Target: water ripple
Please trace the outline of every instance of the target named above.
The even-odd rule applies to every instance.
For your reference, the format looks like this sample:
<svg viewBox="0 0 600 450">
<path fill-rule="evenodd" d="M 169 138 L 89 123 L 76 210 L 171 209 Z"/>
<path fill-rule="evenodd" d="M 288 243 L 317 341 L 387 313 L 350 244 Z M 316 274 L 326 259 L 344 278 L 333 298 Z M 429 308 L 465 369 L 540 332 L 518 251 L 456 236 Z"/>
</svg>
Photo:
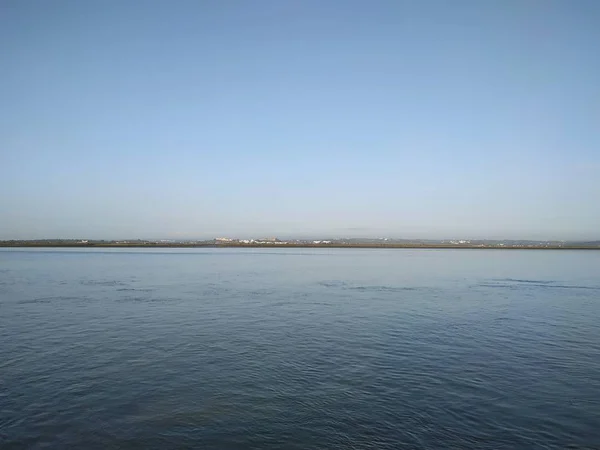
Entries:
<svg viewBox="0 0 600 450">
<path fill-rule="evenodd" d="M 0 254 L 0 282 L 8 286 L 0 297 L 0 448 L 104 448 L 383 449 L 538 449 L 597 448 L 600 441 L 600 318 L 595 255 L 588 253 L 427 252 L 427 258 L 416 258 L 415 252 L 331 251 L 332 256 L 268 252 L 172 253 L 115 252 L 70 254 L 55 252 Z"/>
</svg>

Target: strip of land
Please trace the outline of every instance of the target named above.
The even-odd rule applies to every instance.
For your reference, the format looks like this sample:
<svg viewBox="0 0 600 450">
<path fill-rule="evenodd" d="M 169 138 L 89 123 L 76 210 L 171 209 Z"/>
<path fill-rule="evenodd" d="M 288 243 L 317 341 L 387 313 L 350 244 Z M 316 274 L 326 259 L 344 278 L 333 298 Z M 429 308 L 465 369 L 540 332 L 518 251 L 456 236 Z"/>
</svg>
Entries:
<svg viewBox="0 0 600 450">
<path fill-rule="evenodd" d="M 238 240 L 182 241 L 150 241 L 142 240 L 120 241 L 62 240 L 11 240 L 7 241 L 0 241 L 0 247 L 8 248 L 33 247 L 47 248 L 51 247 L 66 248 L 341 248 L 390 249 L 474 249 L 521 250 L 527 249 L 534 250 L 600 250 L 600 241 L 582 242 L 555 242 L 505 241 L 464 241 L 460 242 L 430 241 L 425 242 L 421 241 L 384 241 L 380 240 L 362 241 L 358 240 L 350 241 L 339 240 L 319 241 L 296 241 L 262 240 L 242 242 Z"/>
</svg>

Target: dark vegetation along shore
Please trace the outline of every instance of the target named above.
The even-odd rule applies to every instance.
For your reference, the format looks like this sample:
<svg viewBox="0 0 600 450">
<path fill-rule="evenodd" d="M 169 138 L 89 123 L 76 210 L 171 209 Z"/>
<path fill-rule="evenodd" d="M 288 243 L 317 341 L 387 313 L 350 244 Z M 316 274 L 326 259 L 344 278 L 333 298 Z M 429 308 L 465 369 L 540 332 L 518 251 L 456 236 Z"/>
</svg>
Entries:
<svg viewBox="0 0 600 450">
<path fill-rule="evenodd" d="M 351 248 L 426 249 L 519 249 L 576 250 L 600 250 L 600 241 L 573 242 L 553 241 L 546 242 L 528 241 L 417 241 L 401 240 L 395 241 L 377 239 L 365 240 L 354 239 L 344 240 L 318 241 L 298 240 L 282 241 L 275 239 L 270 240 L 246 241 L 233 240 L 185 241 L 161 241 L 139 240 L 116 241 L 98 240 L 10 240 L 0 241 L 0 247 L 53 247 L 76 248 Z"/>
</svg>

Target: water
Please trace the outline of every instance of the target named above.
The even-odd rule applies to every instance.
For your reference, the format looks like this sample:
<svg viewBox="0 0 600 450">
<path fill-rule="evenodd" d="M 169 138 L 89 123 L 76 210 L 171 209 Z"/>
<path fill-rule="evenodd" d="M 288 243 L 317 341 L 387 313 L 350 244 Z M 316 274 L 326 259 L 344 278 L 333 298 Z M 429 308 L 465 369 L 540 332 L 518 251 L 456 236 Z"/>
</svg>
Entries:
<svg viewBox="0 0 600 450">
<path fill-rule="evenodd" d="M 505 449 L 600 448 L 600 251 L 574 251 L 298 249 L 173 249 L 164 250 L 0 249 L 0 448 L 93 448 L 346 449 Z"/>
</svg>

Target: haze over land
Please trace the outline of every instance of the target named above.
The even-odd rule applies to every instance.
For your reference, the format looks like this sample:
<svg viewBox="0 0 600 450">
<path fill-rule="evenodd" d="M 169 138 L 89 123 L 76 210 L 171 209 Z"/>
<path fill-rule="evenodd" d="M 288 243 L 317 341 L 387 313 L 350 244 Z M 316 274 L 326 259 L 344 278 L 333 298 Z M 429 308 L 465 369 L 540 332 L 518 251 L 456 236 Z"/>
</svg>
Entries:
<svg viewBox="0 0 600 450">
<path fill-rule="evenodd" d="M 417 2 L 384 0 L 372 2 L 244 2 L 67 2 L 4 2 L 0 8 L 0 57 L 3 81 L 0 85 L 0 239 L 55 238 L 122 239 L 211 239 L 216 236 L 370 237 L 450 239 L 533 239 L 596 240 L 600 229 L 600 177 L 600 1 Z"/>
</svg>

